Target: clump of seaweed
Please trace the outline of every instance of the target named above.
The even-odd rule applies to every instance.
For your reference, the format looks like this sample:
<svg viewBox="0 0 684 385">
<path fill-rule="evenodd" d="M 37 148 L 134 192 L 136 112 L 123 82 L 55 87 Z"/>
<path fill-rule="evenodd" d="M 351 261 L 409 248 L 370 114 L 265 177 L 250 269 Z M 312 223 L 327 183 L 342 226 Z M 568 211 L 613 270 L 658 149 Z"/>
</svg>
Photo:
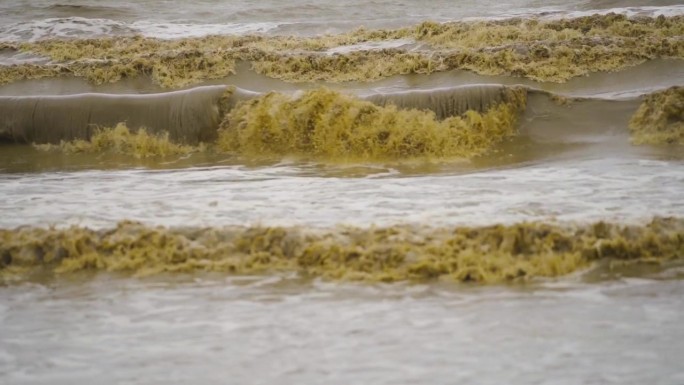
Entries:
<svg viewBox="0 0 684 385">
<path fill-rule="evenodd" d="M 73 74 L 68 68 L 56 66 L 37 65 L 29 64 L 23 64 L 21 65 L 4 66 L 0 65 L 0 85 L 3 84 L 10 83 L 17 80 L 26 80 L 57 77 Z"/>
<path fill-rule="evenodd" d="M 258 98 L 241 103 L 227 115 L 219 130 L 218 146 L 221 150 L 246 155 L 301 155 L 340 160 L 363 159 L 379 160 L 424 157 L 448 158 L 453 157 L 474 157 L 487 151 L 495 144 L 517 133 L 515 125 L 518 113 L 525 105 L 525 90 L 510 89 L 510 102 L 497 105 L 485 112 L 467 111 L 464 115 L 438 120 L 432 111 L 414 110 L 403 110 L 391 105 L 384 107 L 320 87 L 295 97 L 273 92 Z"/>
<path fill-rule="evenodd" d="M 149 134 L 143 127 L 132 133 L 123 122 L 112 128 L 103 128 L 98 130 L 87 140 L 79 139 L 71 141 L 63 141 L 58 145 L 48 144 L 33 145 L 35 148 L 46 151 L 60 150 L 68 154 L 83 153 L 113 153 L 133 156 L 137 158 L 176 155 L 182 155 L 204 150 L 204 145 L 194 146 L 177 144 L 170 141 L 168 131 L 157 135 Z"/>
<path fill-rule="evenodd" d="M 17 48 L 16 44 L 11 43 L 7 42 L 0 41 L 0 51 L 7 50 L 16 50 Z"/>
<path fill-rule="evenodd" d="M 40 65 L 25 64 L 0 67 L 0 84 L 21 79 L 69 75 L 82 76 L 95 83 L 114 82 L 126 77 L 145 75 L 164 87 L 177 88 L 211 79 L 222 78 L 234 73 L 236 60 L 250 61 L 256 71 L 271 77 L 296 82 L 324 80 L 337 82 L 357 80 L 368 81 L 399 74 L 424 73 L 454 69 L 467 69 L 483 74 L 520 76 L 542 81 L 562 82 L 597 71 L 614 71 L 657 58 L 684 58 L 684 17 L 629 17 L 613 14 L 555 20 L 521 19 L 445 23 L 425 22 L 415 27 L 390 30 L 358 30 L 343 34 L 310 37 L 274 36 L 215 36 L 170 40 L 136 37 L 39 41 L 18 46 L 6 45 L 4 49 L 17 49 L 49 57 L 53 62 Z M 324 50 L 371 41 L 386 41 L 395 39 L 409 39 L 423 44 L 416 50 L 396 49 L 366 50 L 329 54 Z"/>
<path fill-rule="evenodd" d="M 675 144 L 684 145 L 684 87 L 676 86 L 663 91 L 649 94 L 632 117 L 629 125 L 632 137 L 633 144 Z"/>
<path fill-rule="evenodd" d="M 493 75 L 507 74 L 526 77 L 540 81 L 564 82 L 571 78 L 599 71 L 614 71 L 660 57 L 684 57 L 684 46 L 681 37 L 684 32 L 684 18 L 679 16 L 668 18 L 661 16 L 657 18 L 629 18 L 623 15 L 609 14 L 566 19 L 543 21 L 532 19 L 512 19 L 499 21 L 461 22 L 440 24 L 432 22 L 423 23 L 416 28 L 417 39 L 428 42 L 437 48 L 454 50 L 443 57 L 447 67 L 469 69 L 482 74 Z"/>
<path fill-rule="evenodd" d="M 30 67 L 29 75 L 34 72 L 39 74 L 47 68 L 58 67 L 62 73 L 86 78 L 94 84 L 112 83 L 125 78 L 144 75 L 149 76 L 159 85 L 170 88 L 178 88 L 206 80 L 226 77 L 235 72 L 235 48 L 252 38 L 209 36 L 211 37 L 174 40 L 163 40 L 138 37 L 127 37 L 92 39 L 50 40 L 20 45 L 20 49 L 49 57 L 54 63 Z M 11 66 L 3 70 L 11 74 L 0 77 L 0 81 L 7 78 L 18 70 Z"/>
<path fill-rule="evenodd" d="M 443 280 L 461 282 L 494 283 L 525 281 L 539 277 L 556 277 L 589 267 L 598 261 L 616 265 L 638 263 L 666 263 L 684 258 L 684 220 L 675 218 L 656 218 L 646 225 L 624 226 L 602 222 L 586 225 L 559 225 L 539 223 L 447 228 L 396 226 L 381 228 L 339 228 L 327 230 L 292 227 L 237 227 L 184 229 L 180 228 L 150 227 L 126 220 L 113 229 L 95 230 L 76 226 L 64 229 L 23 227 L 15 229 L 0 229 L 0 278 L 6 281 L 27 277 L 37 269 L 50 274 L 64 274 L 88 270 L 126 272 L 141 276 L 169 272 L 223 272 L 231 274 L 266 274 L 282 272 L 295 272 L 303 276 L 340 280 L 373 281 L 418 281 Z"/>
</svg>

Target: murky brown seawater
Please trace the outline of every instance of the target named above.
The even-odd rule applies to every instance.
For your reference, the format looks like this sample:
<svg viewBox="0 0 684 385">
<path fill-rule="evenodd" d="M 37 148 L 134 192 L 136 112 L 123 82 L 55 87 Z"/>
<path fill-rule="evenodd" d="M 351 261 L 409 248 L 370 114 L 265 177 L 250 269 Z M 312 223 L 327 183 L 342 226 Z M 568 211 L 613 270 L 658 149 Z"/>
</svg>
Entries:
<svg viewBox="0 0 684 385">
<path fill-rule="evenodd" d="M 0 290 L 0 373 L 7 383 L 65 383 L 100 381 L 107 383 L 226 383 L 305 383 L 321 381 L 332 384 L 361 383 L 433 383 L 474 382 L 482 384 L 514 383 L 565 384 L 588 383 L 615 384 L 679 384 L 684 378 L 679 358 L 684 354 L 681 299 L 684 287 L 681 280 L 630 279 L 593 284 L 568 281 L 527 288 L 483 288 L 424 285 L 353 286 L 272 278 L 130 280 L 101 276 L 96 279 L 39 285 L 25 284 Z"/>
<path fill-rule="evenodd" d="M 599 258 L 560 278 L 529 277 L 489 286 L 434 279 L 386 284 L 317 278 L 291 270 L 244 276 L 193 269 L 145 277 L 88 266 L 71 273 L 57 274 L 39 243 L 51 244 L 51 234 L 20 246 L 0 244 L 0 273 L 33 257 L 35 266 L 17 282 L 5 275 L 0 286 L 0 384 L 141 383 L 324 383 L 631 384 L 676 385 L 684 382 L 681 358 L 684 354 L 684 282 L 682 234 L 665 233 L 674 258 Z M 109 151 L 76 154 L 40 150 L 22 141 L 21 135 L 44 135 L 49 125 L 34 126 L 35 114 L 13 115 L 30 117 L 20 131 L 4 114 L 0 120 L 0 190 L 0 229 L 88 227 L 105 234 L 122 221 L 140 221 L 141 229 L 218 228 L 232 225 L 255 229 L 273 226 L 339 234 L 397 228 L 411 242 L 410 228 L 447 232 L 457 226 L 484 226 L 532 222 L 555 226 L 586 226 L 601 221 L 640 229 L 656 217 L 684 218 L 684 149 L 681 144 L 633 145 L 628 125 L 646 95 L 682 84 L 684 65 L 682 59 L 660 58 L 614 72 L 597 72 L 561 83 L 539 82 L 523 77 L 485 76 L 462 70 L 385 77 L 372 82 L 290 83 L 257 73 L 249 62 L 237 61 L 235 74 L 187 86 L 228 85 L 259 93 L 275 91 L 290 95 L 322 86 L 362 98 L 422 90 L 423 96 L 403 98 L 437 112 L 444 100 L 434 96 L 446 89 L 481 84 L 527 87 L 525 109 L 517 118 L 515 135 L 494 141 L 482 155 L 459 159 L 407 157 L 345 161 L 304 154 L 257 156 L 208 150 L 163 157 L 141 157 Z M 613 11 L 630 16 L 683 15 L 684 9 L 677 1 L 617 1 L 531 2 L 442 2 L 355 1 L 343 3 L 198 1 L 188 5 L 157 0 L 113 3 L 86 1 L 11 1 L 0 3 L 0 42 L 27 42 L 51 37 L 76 38 L 142 35 L 163 39 L 221 34 L 250 34 L 310 36 L 348 32 L 360 27 L 397 29 L 430 20 L 441 22 L 478 18 L 534 17 L 544 21 Z M 77 76 L 17 81 L 0 86 L 0 103 L 13 97 L 105 93 L 126 103 L 130 95 L 168 92 L 149 74 L 97 86 Z M 420 44 L 402 39 L 335 47 L 325 56 L 365 49 L 421 50 Z M 46 57 L 0 47 L 0 65 L 46 64 Z M 611 249 L 610 243 L 635 246 L 625 232 L 597 242 L 595 255 Z M 676 127 L 681 106 L 674 102 L 662 120 Z M 91 121 L 93 117 L 61 113 L 58 123 Z M 642 249 L 659 250 L 646 239 Z M 189 236 L 189 246 L 204 247 Z M 189 126 L 178 123 L 180 135 Z M 43 137 L 60 137 L 56 130 Z"/>
</svg>

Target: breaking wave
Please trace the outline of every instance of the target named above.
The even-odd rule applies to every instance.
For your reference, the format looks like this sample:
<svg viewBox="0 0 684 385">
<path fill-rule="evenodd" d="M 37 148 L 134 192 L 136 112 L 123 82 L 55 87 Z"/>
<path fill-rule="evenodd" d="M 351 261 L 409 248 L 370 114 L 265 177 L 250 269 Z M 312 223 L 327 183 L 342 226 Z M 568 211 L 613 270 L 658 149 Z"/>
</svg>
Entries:
<svg viewBox="0 0 684 385">
<path fill-rule="evenodd" d="M 177 153 L 166 147 L 149 147 L 150 140 L 196 146 L 197 151 L 211 149 L 252 157 L 300 155 L 323 159 L 391 159 L 420 157 L 445 158 L 470 158 L 487 152 L 497 144 L 523 130 L 528 135 L 538 139 L 567 141 L 594 140 L 609 132 L 625 136 L 631 132 L 635 144 L 681 144 L 681 87 L 675 87 L 643 97 L 617 100 L 566 97 L 527 88 L 488 84 L 436 89 L 379 93 L 358 97 L 322 88 L 291 94 L 273 92 L 262 94 L 228 86 L 210 86 L 158 94 L 133 95 L 113 94 L 86 94 L 55 96 L 0 97 L 0 139 L 9 142 L 62 144 L 40 148 L 62 149 L 68 152 L 121 151 L 143 157 Z M 192 147 L 185 146 L 180 153 L 190 152 Z M 158 155 L 155 148 L 167 148 Z"/>
</svg>

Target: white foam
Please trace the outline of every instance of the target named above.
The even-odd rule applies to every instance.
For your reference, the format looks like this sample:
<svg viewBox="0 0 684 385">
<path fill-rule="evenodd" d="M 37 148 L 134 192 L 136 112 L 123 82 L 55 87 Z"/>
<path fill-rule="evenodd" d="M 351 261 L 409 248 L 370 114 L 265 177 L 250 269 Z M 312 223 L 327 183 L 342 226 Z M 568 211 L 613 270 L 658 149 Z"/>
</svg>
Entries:
<svg viewBox="0 0 684 385">
<path fill-rule="evenodd" d="M 668 161 L 666 166 L 643 163 L 642 158 L 606 158 L 583 160 L 574 159 L 512 169 L 488 170 L 469 174 L 368 178 L 343 178 L 313 177 L 296 166 L 253 169 L 241 166 L 157 171 L 142 170 L 96 171 L 11 175 L 0 175 L 0 213 L 0 227 L 11 228 L 25 225 L 38 226 L 74 224 L 104 229 L 123 219 L 135 219 L 151 225 L 185 226 L 261 225 L 330 227 L 340 224 L 356 226 L 410 224 L 429 224 L 434 226 L 483 225 L 528 221 L 565 222 L 589 222 L 601 220 L 623 223 L 641 223 L 655 216 L 684 216 L 684 170 L 682 161 Z"/>
<path fill-rule="evenodd" d="M 30 42 L 52 38 L 90 38 L 110 36 L 124 36 L 137 35 L 165 39 L 196 37 L 219 34 L 224 35 L 237 34 L 264 33 L 279 27 L 283 23 L 254 23 L 242 24 L 238 23 L 216 24 L 193 24 L 153 22 L 143 21 L 128 23 L 106 19 L 94 19 L 79 17 L 70 17 L 66 18 L 54 18 L 14 23 L 6 26 L 0 26 L 0 41 L 17 42 Z"/>
<path fill-rule="evenodd" d="M 656 17 L 661 16 L 670 17 L 684 15 L 684 5 L 660 6 L 619 7 L 618 8 L 600 9 L 576 11 L 570 11 L 566 9 L 556 7 L 532 8 L 520 9 L 494 16 L 486 16 L 464 17 L 461 21 L 489 21 L 504 20 L 512 18 L 526 18 L 524 17 L 537 18 L 543 20 L 556 20 L 566 18 L 575 18 L 596 15 L 606 15 L 612 13 L 624 15 L 628 17 Z M 446 22 L 457 21 L 455 20 L 447 20 Z"/>
<path fill-rule="evenodd" d="M 138 33 L 144 36 L 165 39 L 183 38 L 192 37 L 199 37 L 211 35 L 239 35 L 259 33 L 266 33 L 278 27 L 284 23 L 271 23 L 267 22 L 243 24 L 238 23 L 218 24 L 186 24 L 164 23 L 140 22 L 131 23 L 131 28 Z"/>
<path fill-rule="evenodd" d="M 79 17 L 71 17 L 67 18 L 54 18 L 14 23 L 9 25 L 0 27 L 0 41 L 8 41 L 12 42 L 29 41 L 29 42 L 51 38 L 87 38 L 117 35 L 135 34 L 133 30 L 123 22 L 119 22 L 107 19 L 91 19 Z"/>
<path fill-rule="evenodd" d="M 572 18 L 596 15 L 594 14 L 603 15 L 612 13 L 621 14 L 630 17 L 642 16 L 655 17 L 661 16 L 670 17 L 684 15 L 684 5 L 673 5 L 664 7 L 648 6 L 630 7 L 614 8 L 598 10 L 578 11 L 566 12 L 562 15 L 563 17 Z"/>
<path fill-rule="evenodd" d="M 88 38 L 108 36 L 137 35 L 166 39 L 214 35 L 268 33 L 287 25 L 298 24 L 294 21 L 274 22 L 222 23 L 183 23 L 147 21 L 125 22 L 102 18 L 67 17 L 65 18 L 51 18 L 19 22 L 0 26 L 0 41 L 18 42 L 33 41 L 51 38 Z M 572 18 L 597 14 L 602 15 L 610 13 L 622 14 L 629 17 L 642 16 L 658 17 L 662 15 L 667 17 L 684 15 L 684 5 L 675 5 L 662 7 L 650 6 L 614 8 L 598 10 L 572 11 L 557 7 L 527 8 L 516 9 L 493 17 L 469 17 L 458 20 L 497 20 L 515 17 L 534 17 L 544 19 Z M 378 43 L 368 43 L 331 50 L 330 53 L 343 53 L 353 50 L 393 48 L 412 43 L 401 39 Z M 322 23 L 319 28 L 322 34 L 326 29 L 328 24 Z"/>
</svg>

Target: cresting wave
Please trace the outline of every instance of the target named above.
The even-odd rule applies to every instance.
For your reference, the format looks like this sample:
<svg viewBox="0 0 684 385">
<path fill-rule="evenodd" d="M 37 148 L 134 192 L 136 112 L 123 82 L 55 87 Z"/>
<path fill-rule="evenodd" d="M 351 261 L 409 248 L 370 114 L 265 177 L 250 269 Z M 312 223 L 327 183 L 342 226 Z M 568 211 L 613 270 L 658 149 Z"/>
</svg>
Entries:
<svg viewBox="0 0 684 385">
<path fill-rule="evenodd" d="M 231 274 L 255 274 L 296 273 L 306 277 L 322 277 L 330 279 L 392 282 L 406 280 L 446 280 L 466 282 L 493 283 L 524 281 L 539 277 L 562 276 L 600 263 L 618 266 L 628 264 L 664 264 L 681 262 L 684 257 L 684 220 L 676 218 L 655 218 L 650 223 L 640 226 L 623 226 L 602 222 L 586 225 L 555 225 L 540 223 L 527 223 L 481 227 L 438 228 L 399 226 L 384 228 L 338 228 L 329 231 L 294 227 L 268 227 L 178 228 L 150 227 L 134 222 L 121 222 L 115 228 L 98 231 L 80 227 L 61 229 L 30 228 L 0 229 L 0 277 L 6 282 L 28 278 L 36 274 L 62 274 L 83 271 L 108 271 L 147 275 L 171 272 L 221 272 Z"/>
<path fill-rule="evenodd" d="M 562 82 L 597 71 L 613 71 L 658 58 L 684 58 L 684 16 L 632 17 L 612 13 L 557 20 L 521 19 L 445 23 L 425 22 L 414 27 L 389 30 L 357 30 L 346 34 L 309 37 L 249 35 L 245 36 L 214 36 L 169 40 L 138 37 L 49 40 L 27 43 L 0 43 L 0 52 L 37 54 L 50 59 L 44 63 L 26 63 L 0 67 L 0 84 L 19 80 L 61 76 L 79 76 L 97 84 L 118 81 L 123 78 L 147 75 L 163 87 L 181 87 L 212 79 L 224 78 L 235 72 L 236 61 L 250 61 L 254 70 L 267 76 L 292 82 L 374 80 L 398 74 L 418 74 L 455 69 L 464 69 L 487 75 L 510 75 L 542 81 Z M 339 48 L 374 42 L 385 42 L 394 40 L 413 42 L 394 48 L 362 49 L 345 52 Z"/>
<path fill-rule="evenodd" d="M 329 159 L 374 159 L 429 156 L 436 157 L 471 157 L 485 152 L 494 144 L 514 134 L 518 113 L 525 108 L 526 89 L 485 84 L 426 92 L 420 91 L 373 95 L 365 100 L 321 88 L 290 96 L 273 92 L 261 95 L 232 87 L 218 86 L 154 95 L 116 95 L 88 94 L 60 97 L 0 97 L 0 111 L 4 117 L 0 130 L 0 139 L 32 143 L 61 143 L 57 147 L 69 152 L 116 151 L 141 156 L 150 156 L 193 152 L 193 148 L 182 144 L 215 143 L 214 150 L 245 155 L 301 155 Z M 50 150 L 56 146 L 39 146 Z M 208 147 L 201 146 L 194 149 L 199 151 Z"/>
<path fill-rule="evenodd" d="M 135 129 L 145 127 L 155 133 L 168 132 L 173 140 L 195 143 L 208 140 L 215 136 L 215 129 L 221 118 L 219 107 L 221 99 L 228 88 L 220 87 L 203 87 L 192 90 L 153 95 L 131 95 L 85 94 L 61 96 L 39 96 L 0 97 L 0 114 L 2 118 L 0 125 L 0 139 L 32 143 L 58 143 L 62 140 L 89 139 L 97 127 L 112 127 L 121 122 L 125 122 Z"/>
<path fill-rule="evenodd" d="M 635 113 L 636 100 L 606 101 L 583 98 L 568 98 L 526 88 L 497 85 L 472 85 L 449 88 L 374 94 L 361 98 L 322 88 L 299 92 L 292 95 L 273 92 L 261 94 L 227 86 L 211 86 L 160 94 L 132 95 L 85 94 L 64 96 L 0 97 L 0 139 L 11 142 L 35 143 L 43 150 L 62 150 L 67 153 L 88 152 L 112 152 L 144 157 L 183 154 L 200 151 L 215 151 L 247 156 L 279 156 L 298 155 L 330 160 L 375 160 L 423 157 L 440 158 L 471 158 L 485 153 L 498 143 L 517 134 L 520 114 L 527 123 L 541 113 L 546 121 L 555 114 L 560 118 L 554 130 L 563 129 L 568 136 L 585 129 L 576 118 L 569 125 L 561 123 L 571 112 L 595 115 L 600 110 L 611 122 L 624 121 L 624 132 L 628 133 L 627 122 L 631 114 L 630 130 L 634 144 L 682 144 L 682 87 L 675 87 L 646 96 Z M 550 133 L 547 122 L 535 130 Z M 591 125 L 602 126 L 601 120 Z"/>
</svg>

